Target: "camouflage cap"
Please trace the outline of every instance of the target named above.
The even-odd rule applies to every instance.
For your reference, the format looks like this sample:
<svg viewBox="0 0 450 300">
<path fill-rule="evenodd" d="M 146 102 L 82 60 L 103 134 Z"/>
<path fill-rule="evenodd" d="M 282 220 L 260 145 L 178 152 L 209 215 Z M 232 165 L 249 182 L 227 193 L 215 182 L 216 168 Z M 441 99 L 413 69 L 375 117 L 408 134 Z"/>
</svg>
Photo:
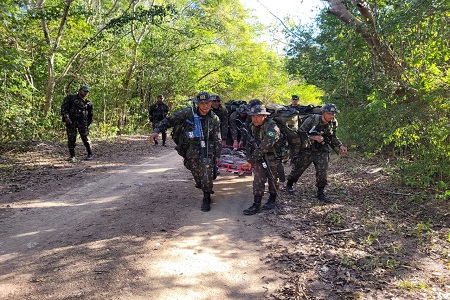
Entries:
<svg viewBox="0 0 450 300">
<path fill-rule="evenodd" d="M 216 94 L 212 94 L 210 97 L 210 100 L 215 101 L 221 101 L 221 100 L 220 96 Z"/>
<path fill-rule="evenodd" d="M 81 85 L 79 90 L 83 90 L 85 92 L 89 92 L 90 90 L 90 88 L 89 87 L 85 85 Z"/>
<path fill-rule="evenodd" d="M 321 109 L 322 111 L 332 114 L 338 114 L 339 112 L 339 111 L 336 106 L 336 105 L 332 103 L 328 103 L 324 105 L 323 105 Z"/>
<path fill-rule="evenodd" d="M 202 92 L 198 93 L 194 102 L 196 103 L 199 102 L 207 102 L 211 101 L 210 96 L 211 95 L 207 92 Z"/>
<path fill-rule="evenodd" d="M 262 105 L 262 102 L 258 99 L 253 99 L 249 101 L 248 106 L 249 108 L 254 106 L 257 105 Z"/>
<path fill-rule="evenodd" d="M 164 99 L 164 96 L 162 94 L 158 94 L 160 95 L 157 95 L 157 99 Z"/>
<path fill-rule="evenodd" d="M 292 95 L 292 98 L 290 99 L 295 100 L 299 100 L 299 96 L 297 95 Z"/>
<path fill-rule="evenodd" d="M 247 112 L 249 116 L 262 115 L 270 115 L 270 113 L 266 111 L 266 108 L 262 105 L 256 105 L 254 106 L 249 108 Z"/>
<path fill-rule="evenodd" d="M 235 110 L 239 113 L 245 113 L 246 115 L 247 111 L 247 105 L 243 104 L 241 105 Z"/>
</svg>

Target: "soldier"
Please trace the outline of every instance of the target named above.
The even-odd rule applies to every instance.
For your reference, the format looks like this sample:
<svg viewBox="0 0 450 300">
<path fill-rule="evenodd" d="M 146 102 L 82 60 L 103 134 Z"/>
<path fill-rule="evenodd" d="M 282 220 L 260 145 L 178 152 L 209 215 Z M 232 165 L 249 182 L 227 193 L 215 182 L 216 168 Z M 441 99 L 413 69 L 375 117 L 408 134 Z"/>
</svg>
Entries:
<svg viewBox="0 0 450 300">
<path fill-rule="evenodd" d="M 229 120 L 229 125 L 231 134 L 233 141 L 233 148 L 236 149 L 242 148 L 244 147 L 245 137 L 241 135 L 238 129 L 240 127 L 244 124 L 245 124 L 248 118 L 246 108 L 248 107 L 244 104 L 243 104 L 237 108 L 236 111 L 231 114 Z"/>
<path fill-rule="evenodd" d="M 309 140 L 307 148 L 299 150 L 292 159 L 293 167 L 290 174 L 287 178 L 286 190 L 290 193 L 294 192 L 293 184 L 296 183 L 305 170 L 313 163 L 316 170 L 316 185 L 318 189 L 317 196 L 318 199 L 325 202 L 332 202 L 324 193 L 324 189 L 327 184 L 327 172 L 329 160 L 329 153 L 330 147 L 335 148 L 339 148 L 341 155 L 346 155 L 347 149 L 340 140 L 336 137 L 337 121 L 334 116 L 340 112 L 334 104 L 329 103 L 322 106 L 321 110 L 323 114 L 314 114 L 309 116 L 302 124 L 298 131 Z"/>
<path fill-rule="evenodd" d="M 294 108 L 298 110 L 302 107 L 301 106 L 298 102 L 299 102 L 299 96 L 297 95 L 292 95 L 291 100 L 291 104 L 287 106 L 293 108 Z"/>
<path fill-rule="evenodd" d="M 160 122 L 156 124 L 153 132 L 150 137 L 152 144 L 158 137 L 160 132 L 176 125 L 180 125 L 180 139 L 177 146 L 177 150 L 183 157 L 185 166 L 192 174 L 195 181 L 195 187 L 203 190 L 203 201 L 200 209 L 205 212 L 210 210 L 211 198 L 211 194 L 213 194 L 213 181 L 217 175 L 216 170 L 216 165 L 217 161 L 220 157 L 221 149 L 220 122 L 218 117 L 211 111 L 211 101 L 209 93 L 205 92 L 200 92 L 194 100 L 196 107 L 191 107 L 184 109 L 177 113 L 164 119 Z"/>
<path fill-rule="evenodd" d="M 152 123 L 152 128 L 155 129 L 155 125 L 166 117 L 169 111 L 169 107 L 164 103 L 164 96 L 160 94 L 160 95 L 157 96 L 157 102 L 151 105 L 149 110 L 150 120 Z M 166 130 L 162 130 L 164 131 L 161 131 L 162 139 L 162 146 L 166 146 L 166 141 L 167 135 Z M 157 144 L 157 140 L 155 140 L 155 144 Z"/>
<path fill-rule="evenodd" d="M 77 94 L 72 94 L 65 97 L 61 106 L 61 112 L 62 120 L 66 125 L 66 130 L 68 141 L 68 145 L 70 157 L 69 159 L 72 163 L 76 161 L 75 151 L 77 132 L 79 133 L 82 141 L 87 151 L 87 155 L 86 160 L 92 160 L 93 156 L 90 139 L 89 138 L 89 127 L 93 118 L 93 106 L 87 97 L 90 91 L 89 87 L 82 85 Z"/>
<path fill-rule="evenodd" d="M 222 146 L 225 147 L 226 145 L 226 138 L 228 134 L 228 111 L 226 107 L 221 105 L 221 99 L 219 95 L 213 94 L 212 96 L 211 94 L 212 106 L 212 111 L 219 117 L 220 123 L 222 142 Z"/>
<path fill-rule="evenodd" d="M 280 130 L 275 121 L 267 117 L 270 113 L 267 112 L 264 106 L 260 105 L 255 105 L 248 109 L 248 114 L 251 118 L 251 122 L 246 147 L 247 161 L 241 166 L 245 168 L 253 168 L 253 190 L 254 202 L 251 207 L 242 212 L 246 215 L 252 215 L 261 211 L 261 202 L 264 195 L 265 184 L 268 180 L 269 194 L 269 198 L 262 208 L 264 210 L 274 209 L 276 203 L 278 178 L 277 167 L 278 163 L 275 151 L 274 146 L 280 135 Z M 244 134 L 246 129 L 243 130 Z"/>
</svg>

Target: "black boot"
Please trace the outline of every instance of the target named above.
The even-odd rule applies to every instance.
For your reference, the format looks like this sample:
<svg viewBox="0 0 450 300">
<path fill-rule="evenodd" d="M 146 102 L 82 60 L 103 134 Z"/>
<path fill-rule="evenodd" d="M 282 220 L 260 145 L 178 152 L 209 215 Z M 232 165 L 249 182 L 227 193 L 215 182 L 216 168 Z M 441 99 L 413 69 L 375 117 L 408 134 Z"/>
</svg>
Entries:
<svg viewBox="0 0 450 300">
<path fill-rule="evenodd" d="M 74 162 L 76 161 L 75 153 L 75 149 L 73 148 L 69 148 L 69 152 L 70 158 L 69 156 L 69 161 Z"/>
<path fill-rule="evenodd" d="M 204 192 L 203 203 L 202 201 L 201 211 L 208 212 L 206 211 L 210 211 L 210 207 L 211 201 L 210 193 Z"/>
<path fill-rule="evenodd" d="M 291 180 L 289 178 L 286 184 L 286 190 L 289 194 L 293 194 L 295 191 L 293 187 L 294 182 Z"/>
<path fill-rule="evenodd" d="M 162 139 L 162 146 L 166 146 L 166 140 L 164 139 Z"/>
<path fill-rule="evenodd" d="M 275 208 L 276 204 L 276 199 L 277 195 L 275 195 L 271 194 L 269 197 L 267 202 L 262 206 L 262 210 L 270 210 L 274 208 Z"/>
<path fill-rule="evenodd" d="M 324 193 L 324 187 L 319 187 L 318 189 L 317 198 L 322 201 L 327 202 L 332 202 L 331 199 L 328 198 Z"/>
<path fill-rule="evenodd" d="M 243 211 L 244 215 L 253 215 L 260 212 L 261 208 L 261 206 L 262 196 L 254 196 L 254 201 L 253 205 L 249 208 Z"/>
</svg>

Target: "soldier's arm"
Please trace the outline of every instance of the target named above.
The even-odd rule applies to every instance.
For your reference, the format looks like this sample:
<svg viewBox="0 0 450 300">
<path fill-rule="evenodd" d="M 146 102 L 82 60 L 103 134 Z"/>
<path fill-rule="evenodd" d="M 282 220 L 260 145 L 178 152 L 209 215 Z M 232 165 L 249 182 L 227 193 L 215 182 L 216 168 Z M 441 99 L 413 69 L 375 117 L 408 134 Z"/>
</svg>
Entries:
<svg viewBox="0 0 450 300">
<path fill-rule="evenodd" d="M 190 108 L 187 108 L 171 116 L 169 116 L 165 118 L 161 121 L 156 124 L 155 123 L 155 128 L 153 132 L 158 133 L 159 133 L 172 127 L 183 124 L 186 121 L 187 117 L 187 113 Z"/>
<path fill-rule="evenodd" d="M 280 130 L 278 126 L 277 126 L 275 122 L 272 122 L 268 127 L 267 132 L 265 133 L 261 142 L 260 149 L 261 153 L 264 155 L 272 151 L 276 141 L 280 138 Z"/>
</svg>

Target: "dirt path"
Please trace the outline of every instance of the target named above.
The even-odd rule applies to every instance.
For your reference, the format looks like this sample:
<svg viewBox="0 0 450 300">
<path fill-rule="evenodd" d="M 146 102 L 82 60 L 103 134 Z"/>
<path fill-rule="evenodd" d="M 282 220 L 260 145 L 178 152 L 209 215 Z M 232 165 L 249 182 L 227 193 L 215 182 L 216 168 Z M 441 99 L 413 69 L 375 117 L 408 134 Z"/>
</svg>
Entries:
<svg viewBox="0 0 450 300">
<path fill-rule="evenodd" d="M 344 299 L 435 300 L 450 299 L 450 216 L 448 198 L 430 191 L 405 187 L 392 179 L 389 161 L 363 158 L 351 150 L 347 159 L 331 156 L 327 193 L 335 202 L 328 204 L 317 202 L 313 167 L 307 170 L 297 185 L 294 196 L 281 191 L 278 206 L 275 210 L 254 216 L 244 216 L 241 211 L 251 204 L 251 177 L 238 177 L 229 173 L 220 175 L 215 183 L 212 210 L 206 214 L 200 211 L 202 192 L 195 188 L 190 174 L 183 166 L 170 141 L 168 147 L 151 147 L 144 136 L 123 136 L 112 140 L 98 141 L 94 146 L 96 161 L 71 164 L 66 161 L 67 148 L 60 144 L 37 142 L 26 145 L 24 151 L 12 150 L 0 154 L 0 299 L 102 299 L 167 299 L 200 300 L 205 299 L 340 300 Z"/>
<path fill-rule="evenodd" d="M 22 199 L 11 204 L 5 212 L 9 215 L 1 220 L 0 247 L 0 299 L 260 299 L 278 285 L 277 273 L 269 270 L 262 260 L 266 255 L 264 244 L 271 241 L 270 228 L 260 223 L 258 218 L 242 216 L 242 210 L 250 205 L 251 177 L 240 177 L 230 174 L 222 174 L 216 182 L 212 210 L 206 214 L 200 211 L 202 192 L 194 189 L 190 173 L 182 167 L 181 159 L 174 150 L 167 149 L 156 157 L 144 157 L 142 162 L 110 169 L 101 175 L 90 177 L 89 181 L 83 179 L 83 168 L 74 176 L 71 187 L 52 184 L 50 189 L 30 195 L 28 191 Z"/>
</svg>

